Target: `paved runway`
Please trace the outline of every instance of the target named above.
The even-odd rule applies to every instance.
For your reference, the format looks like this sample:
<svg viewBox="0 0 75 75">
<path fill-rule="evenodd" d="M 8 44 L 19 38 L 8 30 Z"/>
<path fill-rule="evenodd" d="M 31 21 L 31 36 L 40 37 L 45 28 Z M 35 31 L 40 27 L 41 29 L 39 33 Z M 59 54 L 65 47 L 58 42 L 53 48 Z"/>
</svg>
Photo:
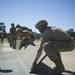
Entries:
<svg viewBox="0 0 75 75">
<path fill-rule="evenodd" d="M 1 70 L 0 71 L 0 75 L 50 75 L 52 69 L 47 65 L 45 63 L 41 62 L 38 66 L 38 68 L 30 73 L 32 65 L 33 62 L 37 52 L 39 46 L 33 46 L 29 45 L 25 50 L 24 47 L 20 50 L 18 50 L 19 45 L 20 41 L 18 39 L 17 44 L 17 49 L 16 50 L 11 48 L 10 46 L 9 48 L 9 43 L 8 42 L 4 42 L 2 43 L 4 44 L 0 43 L 0 66 Z M 72 69 L 69 71 L 65 71 L 69 73 L 67 74 L 62 74 L 65 75 L 75 75 L 75 72 L 71 72 L 74 71 L 75 71 L 74 65 L 70 67 L 66 65 L 69 65 L 67 64 L 66 64 L 68 60 L 67 58 L 68 55 L 70 54 L 68 53 L 64 53 L 65 55 L 62 55 L 63 60 L 64 58 L 64 63 L 66 67 L 66 69 Z M 69 58 L 70 60 L 72 58 L 74 61 L 73 56 L 74 55 L 75 57 L 75 54 L 72 52 L 73 53 L 69 55 L 71 55 Z M 43 52 L 38 62 L 42 59 L 41 58 L 46 54 Z M 68 54 L 67 57 L 66 55 L 67 54 Z M 50 60 L 49 62 L 51 63 Z M 70 64 L 70 61 L 69 62 Z"/>
<path fill-rule="evenodd" d="M 0 53 L 0 66 L 1 70 L 0 71 L 0 75 L 28 75 L 25 69 L 25 66 L 24 68 L 22 64 L 16 55 L 13 49 L 9 47 L 8 43 L 4 43 L 3 46 L 3 47 Z"/>
<path fill-rule="evenodd" d="M 34 73 L 35 72 L 30 73 L 33 61 L 35 57 L 37 52 L 38 46 L 36 47 L 29 45 L 27 48 L 27 49 L 22 48 L 19 52 L 19 50 L 11 49 L 13 48 L 9 47 L 9 43 L 8 42 L 4 42 L 3 45 L 3 46 L 0 51 L 0 66 L 1 70 L 0 71 L 0 75 L 36 75 L 38 72 L 38 75 L 42 75 L 41 74 L 43 75 L 49 71 L 49 69 L 51 68 L 47 67 L 48 66 L 43 63 L 41 63 L 38 67 L 37 71 Z M 40 59 L 45 55 L 44 51 Z M 46 66 L 46 69 L 43 71 L 43 70 Z M 39 59 L 38 63 L 40 61 Z M 42 74 L 43 72 L 44 74 Z M 19 42 L 18 43 L 19 45 Z"/>
</svg>

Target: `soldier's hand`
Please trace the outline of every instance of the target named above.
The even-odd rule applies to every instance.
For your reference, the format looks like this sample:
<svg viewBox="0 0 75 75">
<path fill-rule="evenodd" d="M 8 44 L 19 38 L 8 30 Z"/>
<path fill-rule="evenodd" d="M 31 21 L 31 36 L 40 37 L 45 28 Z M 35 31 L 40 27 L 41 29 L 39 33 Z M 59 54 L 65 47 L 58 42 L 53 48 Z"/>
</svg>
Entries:
<svg viewBox="0 0 75 75">
<path fill-rule="evenodd" d="M 37 64 L 35 63 L 33 63 L 31 70 L 33 70 L 37 68 Z"/>
</svg>

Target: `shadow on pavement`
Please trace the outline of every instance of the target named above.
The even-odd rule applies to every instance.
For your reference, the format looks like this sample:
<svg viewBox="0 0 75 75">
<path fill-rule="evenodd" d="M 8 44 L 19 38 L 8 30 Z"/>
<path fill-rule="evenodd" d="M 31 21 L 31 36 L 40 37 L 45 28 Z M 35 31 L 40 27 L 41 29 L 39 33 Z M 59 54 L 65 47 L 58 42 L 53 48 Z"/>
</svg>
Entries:
<svg viewBox="0 0 75 75">
<path fill-rule="evenodd" d="M 67 70 L 66 69 L 65 73 L 69 73 L 69 75 L 75 75 L 75 72 L 74 72 Z"/>
<path fill-rule="evenodd" d="M 53 70 L 51 68 L 42 62 L 41 62 L 36 69 L 31 71 L 30 73 L 32 74 L 43 75 L 50 75 L 50 72 Z"/>
<path fill-rule="evenodd" d="M 1 69 L 0 72 L 5 73 L 9 73 L 14 71 L 12 70 L 7 69 L 3 70 Z"/>
<path fill-rule="evenodd" d="M 41 62 L 36 69 L 32 70 L 30 73 L 30 74 L 43 75 L 52 75 L 50 74 L 52 70 L 49 66 L 48 66 L 42 62 Z M 62 73 L 61 75 L 75 75 L 75 72 L 74 72 L 67 70 L 65 72 L 63 72 L 68 74 L 64 74 Z"/>
</svg>

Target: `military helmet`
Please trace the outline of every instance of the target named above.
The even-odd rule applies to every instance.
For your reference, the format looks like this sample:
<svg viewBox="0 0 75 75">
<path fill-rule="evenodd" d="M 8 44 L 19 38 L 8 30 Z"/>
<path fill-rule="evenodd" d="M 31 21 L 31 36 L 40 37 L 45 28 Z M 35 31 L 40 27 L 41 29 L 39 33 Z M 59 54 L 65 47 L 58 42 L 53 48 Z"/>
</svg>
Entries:
<svg viewBox="0 0 75 75">
<path fill-rule="evenodd" d="M 47 27 L 48 23 L 46 20 L 41 20 L 38 22 L 37 23 L 35 26 L 35 28 L 38 28 L 36 29 Z"/>
<path fill-rule="evenodd" d="M 20 25 L 18 24 L 17 23 L 16 28 L 20 28 Z"/>
<path fill-rule="evenodd" d="M 14 26 L 14 23 L 11 23 L 11 26 Z"/>
</svg>

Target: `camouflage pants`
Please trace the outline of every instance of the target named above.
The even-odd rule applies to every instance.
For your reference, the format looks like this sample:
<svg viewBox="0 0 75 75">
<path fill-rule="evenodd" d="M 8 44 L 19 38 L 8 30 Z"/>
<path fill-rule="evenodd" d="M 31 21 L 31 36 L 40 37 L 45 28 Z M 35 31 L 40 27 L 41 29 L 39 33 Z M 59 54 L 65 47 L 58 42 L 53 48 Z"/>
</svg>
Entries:
<svg viewBox="0 0 75 75">
<path fill-rule="evenodd" d="M 75 44 L 75 42 L 73 41 L 50 41 L 45 43 L 44 44 L 44 50 L 48 57 L 53 61 L 60 59 L 61 59 L 60 51 L 61 52 L 71 51 L 74 50 Z"/>
<path fill-rule="evenodd" d="M 10 41 L 10 47 L 15 48 L 16 48 L 16 36 L 11 36 Z"/>
<path fill-rule="evenodd" d="M 19 51 L 24 45 L 25 49 L 29 44 L 29 39 L 26 38 L 26 39 L 21 40 L 19 47 Z"/>
</svg>

